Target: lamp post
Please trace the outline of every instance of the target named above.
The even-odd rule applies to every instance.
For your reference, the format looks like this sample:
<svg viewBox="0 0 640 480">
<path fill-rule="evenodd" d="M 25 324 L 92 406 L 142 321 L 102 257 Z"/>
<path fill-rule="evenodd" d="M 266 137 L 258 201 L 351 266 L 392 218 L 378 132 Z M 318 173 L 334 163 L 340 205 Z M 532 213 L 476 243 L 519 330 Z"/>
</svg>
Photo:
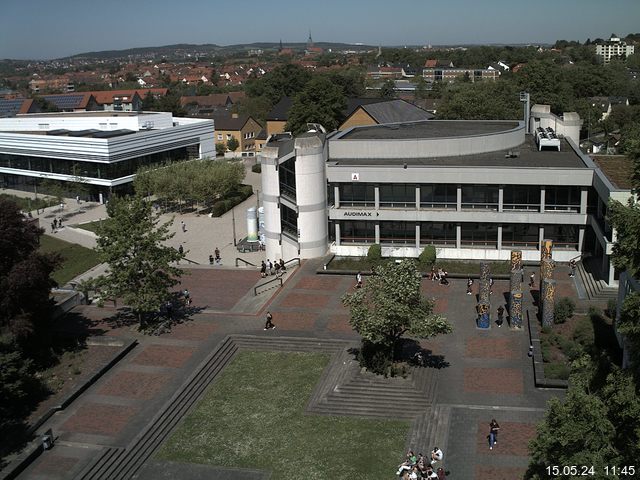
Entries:
<svg viewBox="0 0 640 480">
<path fill-rule="evenodd" d="M 232 207 L 232 224 L 233 238 L 233 242 L 234 246 L 237 246 L 236 232 L 235 223 L 235 215 L 234 210 L 235 212 L 235 207 Z"/>
</svg>

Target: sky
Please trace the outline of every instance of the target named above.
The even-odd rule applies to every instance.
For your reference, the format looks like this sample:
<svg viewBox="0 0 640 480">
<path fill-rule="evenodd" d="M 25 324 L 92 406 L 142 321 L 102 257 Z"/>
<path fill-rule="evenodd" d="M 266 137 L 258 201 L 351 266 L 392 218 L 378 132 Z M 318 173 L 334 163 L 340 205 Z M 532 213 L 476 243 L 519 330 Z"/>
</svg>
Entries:
<svg viewBox="0 0 640 480">
<path fill-rule="evenodd" d="M 640 0 L 617 0 L 611 4 L 604 0 L 302 0 L 241 1 L 235 0 L 109 0 L 1 0 L 0 5 L 0 58 L 27 59 L 51 59 L 87 52 L 185 43 L 226 45 L 257 42 L 306 42 L 310 30 L 314 41 L 357 43 L 387 46 L 461 44 L 524 44 L 553 43 L 559 39 L 584 41 L 588 38 L 608 38 L 612 32 L 622 36 L 640 31 Z"/>
</svg>

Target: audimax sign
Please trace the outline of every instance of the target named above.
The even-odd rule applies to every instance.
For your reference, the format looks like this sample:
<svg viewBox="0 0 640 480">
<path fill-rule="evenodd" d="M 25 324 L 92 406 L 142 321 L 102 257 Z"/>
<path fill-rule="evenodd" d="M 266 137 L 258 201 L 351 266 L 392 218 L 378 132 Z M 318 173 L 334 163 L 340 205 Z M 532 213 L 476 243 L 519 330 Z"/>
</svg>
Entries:
<svg viewBox="0 0 640 480">
<path fill-rule="evenodd" d="M 343 214 L 344 217 L 374 217 L 373 213 L 375 213 L 375 217 L 376 217 L 380 216 L 378 212 L 366 211 L 345 211 Z"/>
</svg>

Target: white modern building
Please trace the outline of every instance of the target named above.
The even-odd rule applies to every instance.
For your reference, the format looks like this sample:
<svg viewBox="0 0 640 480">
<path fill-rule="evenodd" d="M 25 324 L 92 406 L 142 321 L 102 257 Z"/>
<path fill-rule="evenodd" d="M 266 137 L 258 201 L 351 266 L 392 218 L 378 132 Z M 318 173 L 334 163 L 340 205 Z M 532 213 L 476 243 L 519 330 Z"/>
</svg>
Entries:
<svg viewBox="0 0 640 480">
<path fill-rule="evenodd" d="M 159 112 L 76 112 L 31 114 L 0 119 L 0 187 L 33 191 L 42 180 L 77 181 L 79 176 L 90 189 L 90 195 L 95 198 L 117 192 L 128 192 L 138 168 L 173 161 L 179 161 L 208 157 L 215 158 L 214 125 L 212 120 L 173 117 L 171 113 Z"/>
<path fill-rule="evenodd" d="M 605 221 L 607 200 L 622 191 L 610 182 L 603 171 L 577 147 L 581 120 L 575 112 L 556 117 L 545 104 L 531 107 L 528 130 L 524 121 L 425 121 L 358 127 L 327 135 L 315 125 L 312 131 L 295 138 L 285 134 L 272 136 L 261 153 L 263 202 L 265 213 L 266 258 L 319 257 L 331 252 L 341 256 L 363 256 L 372 244 L 381 244 L 384 257 L 417 257 L 427 244 L 436 246 L 438 258 L 507 260 L 512 249 L 521 249 L 525 260 L 539 261 L 541 241 L 546 238 L 554 239 L 554 260 L 566 262 L 588 251 L 601 256 L 602 267 L 612 284 L 616 276 L 609 263 L 613 233 Z"/>
<path fill-rule="evenodd" d="M 612 58 L 619 58 L 623 59 L 634 54 L 634 45 L 629 45 L 618 37 L 613 36 L 608 40 L 601 44 L 596 44 L 596 55 L 598 55 L 604 64 L 609 64 Z"/>
</svg>

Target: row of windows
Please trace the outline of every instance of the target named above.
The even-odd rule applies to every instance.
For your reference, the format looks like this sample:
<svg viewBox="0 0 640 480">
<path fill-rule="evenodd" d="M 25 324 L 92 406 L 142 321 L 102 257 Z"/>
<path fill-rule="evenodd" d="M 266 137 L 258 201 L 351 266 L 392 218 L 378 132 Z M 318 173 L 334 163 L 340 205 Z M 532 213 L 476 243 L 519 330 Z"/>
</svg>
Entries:
<svg viewBox="0 0 640 480">
<path fill-rule="evenodd" d="M 418 185 L 413 184 L 379 184 L 379 206 L 384 207 L 416 207 L 416 188 L 419 188 L 420 206 L 428 208 L 457 208 L 457 185 L 447 184 Z M 503 210 L 538 210 L 541 203 L 541 190 L 540 186 L 516 185 L 505 185 L 503 189 Z M 498 209 L 499 187 L 491 185 L 462 185 L 461 190 L 461 198 L 462 208 Z M 580 186 L 550 186 L 545 188 L 545 209 L 563 211 L 579 211 L 581 196 Z M 375 184 L 357 184 L 338 184 L 341 206 L 375 206 Z M 329 198 L 333 199 L 333 185 L 329 185 Z"/>
<path fill-rule="evenodd" d="M 425 245 L 429 244 L 455 247 L 457 242 L 457 224 L 441 222 L 396 222 L 380 221 L 379 226 L 380 244 L 393 244 L 416 245 L 416 225 L 420 228 L 420 244 Z M 461 246 L 474 246 L 497 247 L 498 241 L 498 224 L 482 223 L 461 223 Z M 539 240 L 539 226 L 526 224 L 502 224 L 502 245 L 506 247 L 537 248 Z M 375 230 L 376 222 L 360 221 L 339 221 L 341 243 L 376 243 Z M 559 248 L 576 248 L 578 241 L 578 227 L 574 225 L 543 225 L 545 238 L 551 238 Z"/>
<path fill-rule="evenodd" d="M 200 146 L 182 147 L 166 151 L 111 163 L 100 163 L 68 160 L 44 157 L 24 156 L 5 154 L 0 154 L 0 167 L 76 176 L 99 179 L 116 179 L 135 174 L 140 167 L 158 165 L 165 163 L 197 158 Z"/>
</svg>

